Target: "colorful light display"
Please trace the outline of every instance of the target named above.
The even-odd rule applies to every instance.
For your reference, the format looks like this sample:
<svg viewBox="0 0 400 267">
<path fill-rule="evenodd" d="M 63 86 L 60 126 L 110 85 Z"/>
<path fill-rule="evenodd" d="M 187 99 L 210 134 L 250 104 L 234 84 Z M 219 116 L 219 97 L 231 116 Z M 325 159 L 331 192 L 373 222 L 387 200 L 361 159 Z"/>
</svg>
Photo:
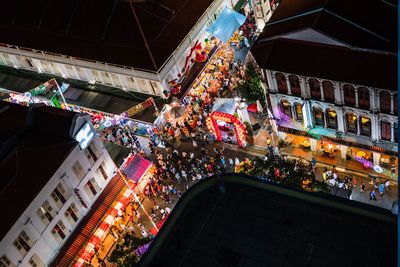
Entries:
<svg viewBox="0 0 400 267">
<path fill-rule="evenodd" d="M 233 124 L 236 137 L 237 137 L 238 145 L 241 147 L 245 147 L 246 143 L 245 139 L 247 133 L 246 128 L 243 123 L 234 116 L 233 115 L 221 112 L 215 111 L 216 112 L 212 112 L 206 120 L 206 125 L 209 130 L 215 137 L 217 141 L 222 141 L 222 135 L 220 131 L 219 127 L 217 123 L 218 120 Z"/>
</svg>

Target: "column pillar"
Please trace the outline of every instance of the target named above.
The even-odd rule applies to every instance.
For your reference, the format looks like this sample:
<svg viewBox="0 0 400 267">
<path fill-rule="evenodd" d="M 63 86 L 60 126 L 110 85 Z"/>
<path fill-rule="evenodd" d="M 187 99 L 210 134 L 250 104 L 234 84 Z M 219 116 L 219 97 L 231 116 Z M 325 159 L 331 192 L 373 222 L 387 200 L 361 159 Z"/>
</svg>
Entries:
<svg viewBox="0 0 400 267">
<path fill-rule="evenodd" d="M 373 163 L 374 165 L 378 165 L 379 167 L 380 161 L 381 154 L 376 152 L 373 152 Z"/>
<path fill-rule="evenodd" d="M 323 110 L 324 125 L 324 128 L 327 128 L 327 117 L 326 110 Z"/>
<path fill-rule="evenodd" d="M 394 123 L 391 123 L 391 142 L 394 142 Z"/>
<path fill-rule="evenodd" d="M 76 66 L 73 65 L 72 67 L 76 78 L 80 80 L 82 79 L 80 76 L 78 70 L 77 72 Z"/>
<path fill-rule="evenodd" d="M 374 140 L 378 140 L 379 136 L 378 137 L 379 127 L 377 114 L 372 114 L 371 119 L 371 139 Z"/>
<path fill-rule="evenodd" d="M 322 82 L 319 82 L 319 84 L 321 95 L 321 101 L 325 101 L 324 98 L 324 92 L 323 91 Z"/>
<path fill-rule="evenodd" d="M 394 114 L 394 95 L 392 94 L 390 94 L 391 104 L 390 114 Z"/>
<path fill-rule="evenodd" d="M 356 114 L 357 120 L 356 119 L 357 125 L 357 135 L 360 135 L 361 129 L 361 127 L 360 116 L 357 116 Z"/>
<path fill-rule="evenodd" d="M 273 79 L 271 73 L 271 71 L 266 69 L 264 69 L 264 70 L 266 77 L 267 82 L 267 86 L 270 91 L 273 90 L 274 86 L 273 83 Z"/>
<path fill-rule="evenodd" d="M 376 106 L 375 104 L 376 111 L 380 111 L 380 94 L 378 91 L 376 94 Z"/>
<path fill-rule="evenodd" d="M 375 94 L 373 89 L 371 89 L 369 93 L 370 97 L 370 108 L 368 108 L 372 111 L 376 110 L 375 109 Z"/>
<path fill-rule="evenodd" d="M 335 110 L 337 113 L 337 127 L 338 131 L 345 133 L 343 132 L 345 132 L 344 121 L 344 116 L 342 108 L 335 108 Z"/>
<path fill-rule="evenodd" d="M 335 102 L 334 100 L 335 104 L 341 104 L 341 92 L 340 88 L 339 83 L 335 81 L 336 82 L 333 82 L 334 90 Z"/>
<path fill-rule="evenodd" d="M 273 87 L 271 88 L 272 90 L 270 91 L 274 92 L 278 92 L 278 87 L 276 78 L 276 74 L 274 73 L 275 74 L 271 75 L 272 77 L 272 81 Z"/>
<path fill-rule="evenodd" d="M 285 76 L 286 80 L 286 82 L 288 90 L 288 94 L 291 95 L 292 94 L 291 91 L 291 87 L 289 82 L 289 78 Z"/>
<path fill-rule="evenodd" d="M 317 142 L 319 141 L 313 138 L 308 138 L 310 142 L 310 145 L 311 151 L 317 151 Z"/>
<path fill-rule="evenodd" d="M 345 104 L 344 97 L 344 90 L 342 86 L 341 87 L 339 83 L 340 89 L 340 102 L 342 105 Z"/>
<path fill-rule="evenodd" d="M 69 77 L 69 74 L 66 68 L 65 69 L 65 65 L 61 63 L 56 63 L 56 65 L 60 68 L 61 72 L 63 78 Z"/>
<path fill-rule="evenodd" d="M 305 79 L 304 77 L 300 77 L 300 83 L 301 95 L 303 98 L 307 98 L 306 88 L 305 87 Z"/>
<path fill-rule="evenodd" d="M 344 145 L 340 145 L 341 158 L 344 159 L 346 159 L 348 146 Z"/>
<path fill-rule="evenodd" d="M 359 107 L 358 94 L 358 90 L 356 87 L 354 91 L 355 93 L 355 107 L 358 108 Z"/>
<path fill-rule="evenodd" d="M 279 107 L 278 102 L 279 104 L 279 99 L 275 94 L 271 94 L 269 95 L 271 102 L 271 106 L 272 110 L 271 110 L 273 114 L 274 118 L 279 119 L 281 119 L 280 114 Z"/>
<path fill-rule="evenodd" d="M 88 82 L 92 81 L 96 81 L 95 80 L 92 73 L 88 70 L 89 69 L 84 68 L 83 69 L 84 72 Z"/>
</svg>

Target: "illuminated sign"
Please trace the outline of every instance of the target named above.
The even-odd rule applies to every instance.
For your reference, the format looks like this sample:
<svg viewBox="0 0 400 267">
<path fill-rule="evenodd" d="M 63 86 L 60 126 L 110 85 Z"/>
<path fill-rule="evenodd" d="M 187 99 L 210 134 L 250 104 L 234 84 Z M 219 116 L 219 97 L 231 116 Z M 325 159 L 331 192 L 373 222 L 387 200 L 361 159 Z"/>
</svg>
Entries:
<svg viewBox="0 0 400 267">
<path fill-rule="evenodd" d="M 75 140 L 79 142 L 79 145 L 82 150 L 88 147 L 95 134 L 94 131 L 88 122 L 86 122 L 78 132 L 75 137 Z"/>
<path fill-rule="evenodd" d="M 376 165 L 372 168 L 376 171 L 374 172 L 381 173 L 383 172 L 383 170 L 380 166 Z"/>
</svg>

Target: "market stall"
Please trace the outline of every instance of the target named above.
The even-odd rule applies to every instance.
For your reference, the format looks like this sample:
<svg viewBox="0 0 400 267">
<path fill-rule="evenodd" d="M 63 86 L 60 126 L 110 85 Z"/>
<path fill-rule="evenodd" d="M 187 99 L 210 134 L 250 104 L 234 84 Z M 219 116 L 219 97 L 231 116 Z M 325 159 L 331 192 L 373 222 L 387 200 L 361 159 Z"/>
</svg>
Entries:
<svg viewBox="0 0 400 267">
<path fill-rule="evenodd" d="M 231 126 L 227 129 L 225 125 L 228 124 L 233 124 L 233 129 L 232 129 L 235 134 L 237 144 L 241 147 L 246 147 L 246 140 L 245 142 L 247 132 L 245 127 L 243 123 L 234 116 L 230 114 L 225 113 L 216 111 L 213 111 L 206 120 L 206 124 L 209 130 L 215 137 L 216 141 L 223 142 L 224 133 L 221 131 L 231 131 Z"/>
</svg>

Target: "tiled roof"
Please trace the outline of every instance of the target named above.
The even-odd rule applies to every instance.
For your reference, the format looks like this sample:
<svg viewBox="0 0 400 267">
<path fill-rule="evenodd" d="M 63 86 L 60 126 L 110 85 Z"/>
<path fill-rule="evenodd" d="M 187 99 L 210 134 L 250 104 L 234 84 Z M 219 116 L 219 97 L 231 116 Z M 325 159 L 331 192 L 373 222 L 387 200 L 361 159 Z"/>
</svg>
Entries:
<svg viewBox="0 0 400 267">
<path fill-rule="evenodd" d="M 127 1 L 105 0 L 101 1 L 93 0 L 51 0 L 47 1 L 35 0 L 2 1 L 2 16 L 0 16 L 0 43 L 8 44 L 80 58 L 132 67 L 156 72 L 166 61 L 191 30 L 198 20 L 213 1 L 209 0 L 167 0 Z M 149 49 L 147 49 L 143 34 L 147 41 Z M 137 20 L 131 8 L 131 4 L 135 11 Z M 152 64 L 151 54 L 155 60 Z"/>
</svg>

